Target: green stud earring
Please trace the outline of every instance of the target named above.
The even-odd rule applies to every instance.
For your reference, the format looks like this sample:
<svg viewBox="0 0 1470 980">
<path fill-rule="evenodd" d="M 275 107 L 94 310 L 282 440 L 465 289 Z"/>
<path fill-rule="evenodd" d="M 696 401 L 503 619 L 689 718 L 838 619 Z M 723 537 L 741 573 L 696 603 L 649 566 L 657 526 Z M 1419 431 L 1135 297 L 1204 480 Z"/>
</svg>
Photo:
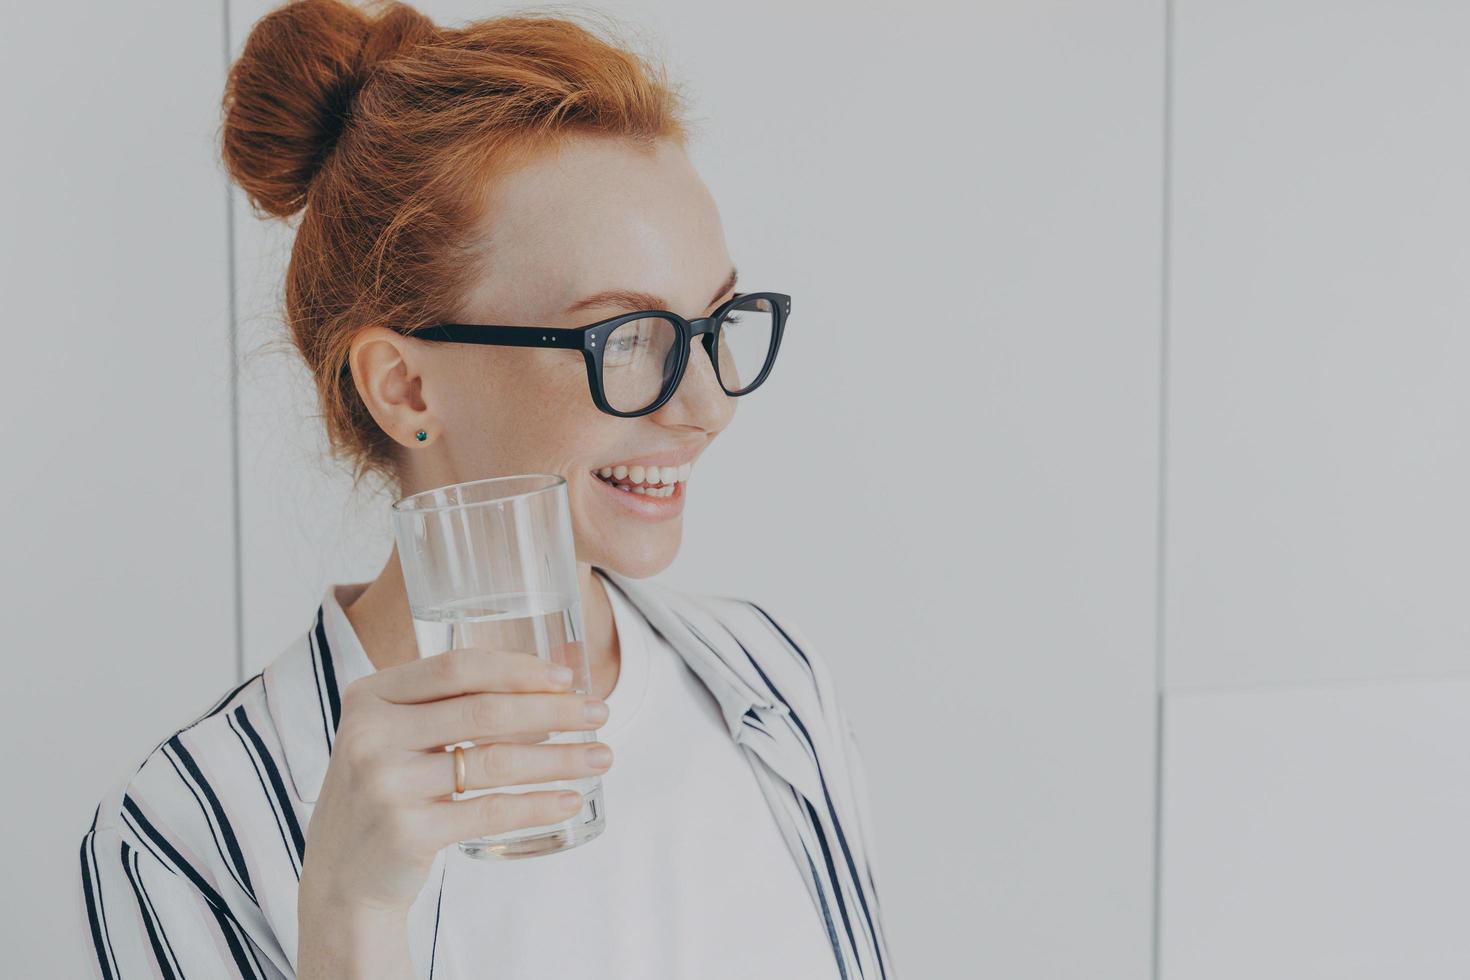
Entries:
<svg viewBox="0 0 1470 980">
<path fill-rule="evenodd" d="M 419 430 L 416 434 L 416 438 L 421 442 L 426 441 L 427 437 L 427 433 L 423 430 Z"/>
</svg>

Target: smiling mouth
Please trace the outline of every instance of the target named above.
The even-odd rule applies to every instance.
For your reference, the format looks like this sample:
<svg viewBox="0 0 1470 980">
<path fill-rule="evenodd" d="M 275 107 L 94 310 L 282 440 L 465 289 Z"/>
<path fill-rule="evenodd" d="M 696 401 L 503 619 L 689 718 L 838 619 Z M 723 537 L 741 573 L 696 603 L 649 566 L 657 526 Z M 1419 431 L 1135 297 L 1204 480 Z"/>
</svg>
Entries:
<svg viewBox="0 0 1470 980">
<path fill-rule="evenodd" d="M 599 480 L 625 492 L 659 498 L 673 496 L 678 490 L 680 485 L 686 483 L 692 470 L 692 464 L 686 463 L 679 466 L 606 466 L 592 472 Z"/>
</svg>

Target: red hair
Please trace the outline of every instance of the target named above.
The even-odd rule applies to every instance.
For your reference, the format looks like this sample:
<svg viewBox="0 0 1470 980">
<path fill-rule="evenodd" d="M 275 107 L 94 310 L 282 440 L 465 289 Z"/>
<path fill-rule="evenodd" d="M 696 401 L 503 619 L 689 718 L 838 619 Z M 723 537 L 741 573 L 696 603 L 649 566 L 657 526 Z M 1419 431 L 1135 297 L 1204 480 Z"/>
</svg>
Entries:
<svg viewBox="0 0 1470 980">
<path fill-rule="evenodd" d="M 351 339 L 362 326 L 378 324 L 405 331 L 454 316 L 482 257 L 470 240 L 487 182 L 572 135 L 606 135 L 649 146 L 659 139 L 687 142 L 683 94 L 667 82 L 662 67 L 564 17 L 518 14 L 483 19 L 455 28 L 440 27 L 413 7 L 397 2 L 371 4 L 368 11 L 339 0 L 301 0 L 278 7 L 256 22 L 224 86 L 222 160 L 259 215 L 286 219 L 302 210 L 285 279 L 284 316 L 293 344 L 313 373 L 333 455 L 353 463 L 354 487 L 369 472 L 396 486 L 398 444 L 378 427 L 359 396 L 346 361 Z"/>
</svg>

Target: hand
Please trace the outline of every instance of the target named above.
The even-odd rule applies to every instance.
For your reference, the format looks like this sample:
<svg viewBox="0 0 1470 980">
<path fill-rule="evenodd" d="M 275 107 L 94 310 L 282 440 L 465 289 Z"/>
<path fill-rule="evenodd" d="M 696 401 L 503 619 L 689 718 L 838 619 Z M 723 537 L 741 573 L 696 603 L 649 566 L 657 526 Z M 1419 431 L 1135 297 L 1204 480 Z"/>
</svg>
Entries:
<svg viewBox="0 0 1470 980">
<path fill-rule="evenodd" d="M 460 648 L 372 673 L 349 684 L 343 692 L 341 716 L 323 786 L 308 828 L 301 894 L 337 910 L 350 909 L 372 916 L 405 914 L 424 885 L 437 852 L 451 842 L 562 821 L 582 807 L 580 793 L 572 805 L 561 804 L 562 790 L 490 794 L 454 801 L 454 755 L 442 747 L 471 740 L 496 739 L 464 750 L 467 790 L 581 778 L 605 772 L 610 764 L 594 765 L 587 760 L 588 751 L 604 743 L 536 744 L 554 731 L 596 730 L 607 717 L 603 700 L 569 691 L 550 677 L 554 665 L 528 653 Z M 583 707 L 599 706 L 602 711 L 589 719 Z"/>
</svg>

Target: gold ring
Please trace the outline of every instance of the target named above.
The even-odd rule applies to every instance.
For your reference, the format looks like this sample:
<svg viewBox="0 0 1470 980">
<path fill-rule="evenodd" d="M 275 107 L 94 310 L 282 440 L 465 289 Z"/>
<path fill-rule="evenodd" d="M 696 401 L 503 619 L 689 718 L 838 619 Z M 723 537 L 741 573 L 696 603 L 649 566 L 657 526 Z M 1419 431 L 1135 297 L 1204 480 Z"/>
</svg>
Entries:
<svg viewBox="0 0 1470 980">
<path fill-rule="evenodd" d="M 454 752 L 455 793 L 460 794 L 465 793 L 466 768 L 465 764 L 463 746 L 455 745 Z"/>
</svg>

